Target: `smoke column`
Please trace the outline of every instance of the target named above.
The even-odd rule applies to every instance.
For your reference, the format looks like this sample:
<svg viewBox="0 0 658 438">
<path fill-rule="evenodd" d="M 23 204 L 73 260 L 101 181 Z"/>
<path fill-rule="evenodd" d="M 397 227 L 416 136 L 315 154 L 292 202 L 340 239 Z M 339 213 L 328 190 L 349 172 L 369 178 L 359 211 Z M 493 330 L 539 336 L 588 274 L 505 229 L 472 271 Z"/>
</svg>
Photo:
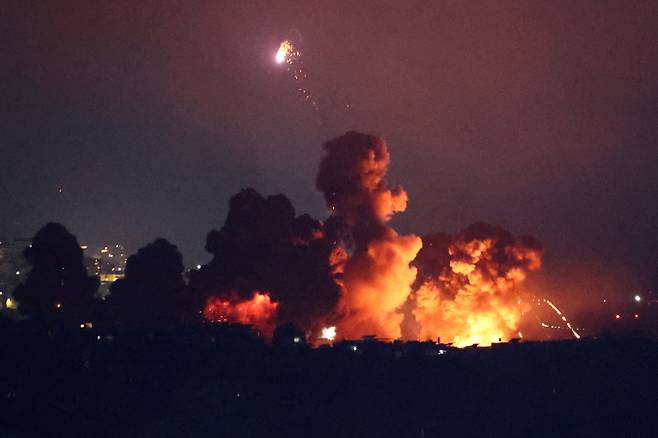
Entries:
<svg viewBox="0 0 658 438">
<path fill-rule="evenodd" d="M 342 338 L 353 338 L 365 335 L 375 335 L 381 338 L 399 338 L 401 334 L 400 325 L 404 316 L 400 309 L 407 299 L 416 276 L 416 268 L 409 266 L 422 246 L 421 238 L 413 235 L 400 236 L 388 225 L 393 213 L 405 211 L 407 203 L 407 193 L 400 187 L 389 186 L 385 180 L 390 158 L 387 142 L 374 136 L 352 132 L 324 144 L 325 154 L 321 162 L 316 186 L 321 191 L 332 214 L 326 224 L 326 229 L 335 245 L 331 260 L 341 291 L 335 317 L 338 336 Z"/>
</svg>

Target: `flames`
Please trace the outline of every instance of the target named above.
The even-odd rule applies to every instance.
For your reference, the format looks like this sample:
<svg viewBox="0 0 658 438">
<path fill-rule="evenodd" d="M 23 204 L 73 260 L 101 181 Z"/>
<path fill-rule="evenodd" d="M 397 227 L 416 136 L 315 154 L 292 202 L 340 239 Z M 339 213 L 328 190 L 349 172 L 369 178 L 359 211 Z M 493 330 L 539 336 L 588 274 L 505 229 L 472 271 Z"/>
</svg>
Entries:
<svg viewBox="0 0 658 438">
<path fill-rule="evenodd" d="M 332 213 L 331 220 L 336 231 L 336 246 L 330 257 L 330 263 L 341 288 L 341 294 L 336 313 L 338 334 L 346 338 L 373 335 L 385 338 L 399 338 L 401 334 L 400 326 L 404 317 L 400 309 L 407 299 L 416 275 L 416 269 L 410 265 L 423 244 L 417 236 L 400 236 L 388 224 L 393 214 L 406 210 L 407 194 L 401 187 L 390 186 L 385 179 L 390 159 L 388 146 L 381 138 L 349 131 L 346 135 L 325 144 L 326 155 L 321 162 L 316 184 Z"/>
<path fill-rule="evenodd" d="M 457 236 L 447 237 L 439 248 L 428 248 L 427 251 L 445 251 L 445 257 L 438 266 L 430 266 L 429 270 L 435 269 L 435 275 L 428 275 L 415 293 L 413 314 L 420 327 L 419 338 L 424 339 L 441 339 L 459 346 L 465 346 L 475 344 L 488 345 L 494 342 L 505 341 L 517 336 L 519 324 L 523 314 L 527 309 L 518 286 L 525 278 L 528 272 L 541 267 L 541 248 L 535 240 L 527 237 L 517 238 L 499 228 L 480 222 L 469 227 Z"/>
<path fill-rule="evenodd" d="M 207 300 L 203 313 L 204 318 L 208 321 L 218 323 L 238 323 L 252 326 L 260 331 L 267 339 L 271 339 L 275 326 L 278 303 L 273 301 L 268 292 L 261 292 L 255 291 L 250 299 L 244 299 L 239 297 L 236 293 L 232 293 L 222 296 L 210 296 Z"/>
<path fill-rule="evenodd" d="M 342 292 L 334 316 L 338 333 L 345 338 L 356 338 L 371 334 L 381 338 L 442 339 L 460 346 L 491 343 L 516 337 L 523 310 L 517 285 L 523 281 L 528 272 L 541 266 L 541 248 L 535 240 L 527 237 L 517 238 L 497 227 L 482 223 L 472 225 L 456 236 L 442 235 L 424 242 L 416 235 L 401 236 L 388 224 L 393 215 L 406 210 L 408 199 L 407 194 L 401 187 L 389 185 L 385 179 L 390 160 L 388 145 L 381 138 L 352 132 L 325 144 L 326 155 L 321 162 L 316 185 L 323 194 L 332 214 L 330 220 L 337 236 L 336 246 L 328 259 Z M 414 327 L 405 329 L 405 319 L 409 320 Z"/>
<path fill-rule="evenodd" d="M 392 216 L 407 209 L 408 196 L 403 188 L 389 184 L 386 179 L 390 158 L 388 144 L 378 137 L 351 131 L 324 144 L 324 151 L 315 185 L 323 195 L 330 214 L 325 222 L 305 218 L 313 232 L 292 239 L 292 247 L 280 244 L 291 239 L 286 229 L 299 227 L 291 204 L 283 206 L 284 195 L 277 195 L 277 209 L 264 210 L 253 202 L 232 202 L 227 222 L 221 232 L 209 235 L 209 246 L 215 246 L 214 236 L 221 242 L 235 242 L 218 250 L 216 268 L 230 284 L 245 285 L 253 278 L 253 288 L 263 288 L 271 292 L 254 292 L 250 299 L 238 298 L 237 294 L 209 297 L 203 314 L 208 321 L 251 324 L 270 337 L 276 323 L 294 322 L 314 340 L 352 339 L 373 335 L 381 339 L 438 340 L 460 346 L 485 345 L 521 336 L 520 327 L 524 314 L 531 308 L 522 287 L 527 274 L 541 267 L 543 253 L 540 244 L 532 237 L 517 237 L 499 227 L 483 223 L 472 224 L 457 234 L 401 235 L 389 225 Z M 246 254 L 262 255 L 264 248 L 274 248 L 272 259 L 263 257 L 261 263 L 248 258 L 232 267 L 239 273 L 233 278 L 221 268 L 221 260 Z M 321 273 L 334 288 L 333 304 L 329 287 L 325 295 L 316 293 L 321 289 L 314 283 L 320 276 L 309 272 Z M 284 40 L 277 54 L 276 60 L 285 63 L 296 49 Z M 248 224 L 272 221 L 271 233 L 245 228 Z M 327 310 L 315 311 L 321 303 Z M 294 289 L 294 284 L 304 284 L 303 288 Z M 237 217 L 248 219 L 230 222 Z"/>
</svg>

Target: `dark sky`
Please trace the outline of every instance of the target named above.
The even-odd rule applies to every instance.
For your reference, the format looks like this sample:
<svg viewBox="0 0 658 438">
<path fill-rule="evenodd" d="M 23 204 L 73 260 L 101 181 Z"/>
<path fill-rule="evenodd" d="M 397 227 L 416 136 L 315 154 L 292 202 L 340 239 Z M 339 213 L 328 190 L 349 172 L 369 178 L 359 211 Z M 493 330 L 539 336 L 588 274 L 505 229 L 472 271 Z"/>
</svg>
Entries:
<svg viewBox="0 0 658 438">
<path fill-rule="evenodd" d="M 203 250 L 205 234 L 223 223 L 229 196 L 248 185 L 265 194 L 286 193 L 299 211 L 326 218 L 322 197 L 313 187 L 323 141 L 354 129 L 383 136 L 392 146 L 391 182 L 403 184 L 410 194 L 409 210 L 394 220 L 402 233 L 455 232 L 478 219 L 501 225 L 516 234 L 532 234 L 547 247 L 545 275 L 550 279 L 582 275 L 591 279 L 619 272 L 620 288 L 644 285 L 658 261 L 658 2 L 585 1 L 470 2 L 300 1 L 35 1 L 3 2 L 1 19 L 0 226 L 12 234 L 30 235 L 50 219 L 62 222 L 85 243 L 122 242 L 133 250 L 162 235 L 180 246 L 188 266 L 209 259 Z M 304 64 L 311 78 L 306 82 L 320 104 L 317 113 L 299 99 L 290 76 L 272 58 L 281 38 L 300 35 Z"/>
</svg>

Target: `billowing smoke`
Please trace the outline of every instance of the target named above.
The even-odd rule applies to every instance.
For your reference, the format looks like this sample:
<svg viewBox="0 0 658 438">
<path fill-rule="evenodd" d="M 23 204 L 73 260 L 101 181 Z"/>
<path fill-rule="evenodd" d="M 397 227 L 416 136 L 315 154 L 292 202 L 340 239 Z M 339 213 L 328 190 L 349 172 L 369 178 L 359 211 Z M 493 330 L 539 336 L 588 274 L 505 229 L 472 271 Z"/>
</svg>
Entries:
<svg viewBox="0 0 658 438">
<path fill-rule="evenodd" d="M 528 301 L 523 298 L 518 286 L 525 278 L 528 272 L 540 268 L 542 260 L 542 251 L 538 242 L 530 237 L 515 237 L 501 228 L 482 223 L 476 223 L 454 236 L 442 234 L 424 237 L 425 245 L 414 262 L 420 271 L 416 284 L 418 288 L 413 297 L 414 303 L 413 314 L 419 326 L 418 338 L 423 339 L 440 339 L 461 346 L 476 344 L 487 344 L 519 336 L 518 329 L 522 315 L 528 308 Z"/>
<path fill-rule="evenodd" d="M 191 273 L 190 286 L 199 296 L 198 302 L 203 305 L 207 302 L 209 295 L 225 299 L 227 294 L 236 293 L 243 299 L 250 300 L 254 291 L 268 291 L 273 301 L 279 303 L 277 314 L 279 322 L 293 322 L 304 329 L 310 329 L 314 322 L 334 308 L 338 298 L 338 289 L 327 261 L 332 249 L 329 241 L 324 238 L 323 224 L 307 215 L 296 216 L 293 206 L 284 195 L 264 197 L 252 189 L 246 189 L 231 197 L 228 216 L 220 231 L 214 230 L 207 235 L 206 250 L 214 256 L 210 263 Z"/>
<path fill-rule="evenodd" d="M 334 316 L 339 336 L 346 338 L 373 335 L 384 338 L 399 338 L 401 334 L 400 325 L 404 316 L 400 309 L 409 296 L 417 271 L 410 264 L 422 246 L 420 238 L 413 236 L 399 236 L 388 224 L 392 214 L 406 210 L 407 194 L 402 188 L 389 186 L 385 179 L 390 159 L 387 143 L 378 137 L 352 132 L 348 133 L 325 144 L 326 154 L 322 160 L 316 183 L 332 213 L 325 228 L 335 245 L 331 260 L 341 288 L 341 295 L 337 310 Z"/>
<path fill-rule="evenodd" d="M 335 327 L 338 339 L 358 338 L 367 335 L 385 338 L 440 339 L 460 345 L 507 340 L 517 336 L 524 306 L 519 287 L 528 272 L 539 268 L 542 260 L 541 247 L 533 238 L 514 236 L 500 228 L 482 223 L 473 224 L 457 235 L 436 234 L 420 238 L 414 235 L 400 236 L 389 224 L 391 217 L 407 208 L 407 194 L 401 187 L 389 185 L 385 179 L 390 160 L 388 145 L 379 137 L 353 132 L 348 133 L 326 143 L 316 182 L 330 211 L 330 217 L 323 223 L 306 215 L 296 216 L 291 202 L 283 195 L 264 197 L 252 189 L 243 190 L 231 199 L 228 216 L 220 231 L 213 230 L 208 234 L 206 248 L 214 256 L 211 262 L 192 274 L 190 285 L 205 305 L 204 317 L 213 322 L 248 322 L 267 334 L 277 324 L 292 322 L 305 331 L 312 341 Z"/>
</svg>

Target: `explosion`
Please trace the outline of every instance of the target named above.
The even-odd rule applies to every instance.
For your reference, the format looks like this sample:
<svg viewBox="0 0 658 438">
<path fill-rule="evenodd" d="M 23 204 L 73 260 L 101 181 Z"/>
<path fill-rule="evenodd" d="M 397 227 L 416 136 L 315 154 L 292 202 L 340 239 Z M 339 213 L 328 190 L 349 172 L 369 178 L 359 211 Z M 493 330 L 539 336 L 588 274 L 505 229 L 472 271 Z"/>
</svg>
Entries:
<svg viewBox="0 0 658 438">
<path fill-rule="evenodd" d="M 259 330 L 267 339 L 271 339 L 274 330 L 278 303 L 273 301 L 268 292 L 261 292 L 255 291 L 251 299 L 241 299 L 236 293 L 232 293 L 225 297 L 217 296 L 212 296 L 208 298 L 203 313 L 204 318 L 210 322 L 219 323 L 238 323 L 252 326 Z"/>
<path fill-rule="evenodd" d="M 442 236 L 443 244 L 425 247 L 415 263 L 423 267 L 422 272 L 425 277 L 418 278 L 420 285 L 413 298 L 415 304 L 413 314 L 420 327 L 419 339 L 435 339 L 439 337 L 458 346 L 477 344 L 487 345 L 518 336 L 519 323 L 525 310 L 517 285 L 524 280 L 528 272 L 540 268 L 542 259 L 542 252 L 538 242 L 528 237 L 516 238 L 502 229 L 481 223 L 471 225 L 455 237 Z M 428 260 L 436 259 L 423 252 L 444 252 L 442 261 L 432 266 L 427 266 Z"/>
<path fill-rule="evenodd" d="M 359 337 L 365 335 L 375 335 L 385 338 L 399 338 L 401 334 L 400 325 L 404 316 L 400 309 L 409 296 L 417 271 L 410 264 L 423 244 L 417 236 L 400 236 L 387 224 L 393 213 L 406 210 L 407 196 L 402 188 L 389 186 L 384 179 L 390 160 L 388 146 L 381 138 L 349 131 L 344 136 L 325 144 L 326 155 L 322 160 L 316 183 L 333 215 L 326 223 L 334 235 L 336 244 L 340 248 L 331 254 L 341 254 L 346 258 L 341 261 L 339 282 L 341 294 L 337 310 L 337 328 L 342 337 Z"/>
<path fill-rule="evenodd" d="M 335 326 L 331 326 L 329 327 L 325 327 L 322 329 L 320 338 L 324 340 L 333 341 L 336 337 L 336 328 Z"/>
<path fill-rule="evenodd" d="M 283 195 L 264 197 L 252 189 L 243 190 L 231 198 L 228 216 L 221 230 L 208 233 L 206 249 L 214 255 L 210 263 L 191 275 L 190 285 L 197 291 L 234 290 L 230 296 L 210 296 L 203 314 L 208 321 L 249 323 L 271 337 L 275 323 L 293 323 L 317 340 L 352 339 L 370 335 L 383 339 L 441 339 L 459 346 L 478 344 L 486 345 L 520 336 L 520 321 L 529 307 L 521 285 L 529 272 L 539 269 L 542 262 L 542 247 L 532 237 L 517 237 L 502 229 L 485 223 L 474 223 L 456 235 L 436 234 L 425 236 L 399 235 L 389 224 L 393 214 L 406 211 L 408 196 L 403 188 L 389 184 L 386 179 L 390 158 L 389 147 L 382 138 L 355 132 L 349 132 L 324 144 L 325 153 L 320 163 L 316 186 L 323 196 L 331 215 L 323 223 L 306 215 L 296 216 L 291 202 Z M 284 60 L 297 49 L 284 42 L 280 49 Z"/>
</svg>

